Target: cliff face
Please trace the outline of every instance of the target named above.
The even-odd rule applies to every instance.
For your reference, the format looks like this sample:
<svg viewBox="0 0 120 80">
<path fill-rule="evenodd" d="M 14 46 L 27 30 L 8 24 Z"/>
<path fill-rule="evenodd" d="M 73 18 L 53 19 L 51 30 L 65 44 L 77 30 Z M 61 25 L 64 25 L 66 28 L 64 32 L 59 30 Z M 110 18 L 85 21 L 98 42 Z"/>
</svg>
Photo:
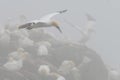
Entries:
<svg viewBox="0 0 120 80">
<path fill-rule="evenodd" d="M 70 46 L 72 45 L 67 44 L 69 45 L 64 44 L 62 45 L 59 46 L 59 45 L 56 46 L 54 51 L 51 51 L 52 57 L 51 55 L 51 60 L 49 60 L 50 62 L 51 63 L 59 67 L 61 63 L 65 60 L 71 60 L 75 62 L 76 66 L 80 66 L 80 67 L 79 68 L 79 72 L 80 72 L 82 80 L 107 80 L 108 73 L 107 69 L 104 64 L 104 63 L 99 55 L 93 50 L 84 46 L 76 45 Z M 83 64 L 84 57 L 88 57 L 90 60 L 90 62 L 86 63 Z M 82 65 L 81 67 L 80 65 Z"/>
<path fill-rule="evenodd" d="M 36 43 L 39 41 L 48 41 L 51 45 L 51 47 L 48 47 L 48 55 L 42 56 L 38 56 L 37 53 L 38 46 L 35 43 L 33 46 L 23 47 L 25 51 L 29 53 L 30 56 L 23 62 L 23 68 L 19 71 L 15 72 L 13 71 L 9 71 L 2 67 L 2 63 L 3 64 L 7 61 L 6 59 L 8 54 L 14 51 L 16 51 L 16 49 L 20 47 L 18 44 L 14 44 L 17 43 L 18 43 L 18 41 L 19 37 L 15 39 L 12 39 L 12 42 L 8 44 L 3 46 L 0 43 L 0 55 L 2 56 L 1 59 L 0 77 L 0 80 L 6 80 L 4 79 L 15 80 L 43 80 L 41 76 L 38 72 L 39 65 L 46 64 L 50 66 L 51 72 L 55 72 L 60 74 L 65 77 L 66 80 L 102 80 L 107 80 L 108 72 L 104 64 L 104 63 L 99 55 L 95 51 L 91 49 L 86 46 L 70 43 L 69 43 L 62 41 L 57 40 L 52 37 L 48 34 L 39 32 L 35 32 L 33 33 L 29 33 L 30 35 L 30 37 L 28 37 Z M 78 70 L 78 71 L 80 78 L 78 79 L 74 77 L 73 78 L 73 73 L 71 73 L 71 72 L 66 75 L 59 72 L 58 71 L 63 61 L 66 61 L 64 60 L 69 60 L 73 62 L 74 62 L 75 66 Z M 45 77 L 47 78 L 44 78 L 45 80 L 56 79 L 50 76 Z"/>
</svg>

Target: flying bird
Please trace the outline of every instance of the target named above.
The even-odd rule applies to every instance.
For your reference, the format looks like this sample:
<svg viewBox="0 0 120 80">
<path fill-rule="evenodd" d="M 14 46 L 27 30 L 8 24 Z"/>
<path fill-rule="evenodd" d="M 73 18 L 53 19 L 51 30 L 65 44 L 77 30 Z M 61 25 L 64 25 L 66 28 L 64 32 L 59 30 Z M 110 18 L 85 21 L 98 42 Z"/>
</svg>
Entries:
<svg viewBox="0 0 120 80">
<path fill-rule="evenodd" d="M 67 12 L 67 10 L 61 10 L 63 11 L 58 11 L 44 16 L 42 17 L 38 20 L 34 20 L 27 23 L 19 26 L 18 28 L 21 29 L 25 28 L 29 30 L 30 30 L 34 28 L 48 27 L 56 27 L 62 34 L 62 31 L 59 26 L 58 22 L 54 20 L 52 20 L 50 19 L 56 15 L 61 14 Z"/>
</svg>

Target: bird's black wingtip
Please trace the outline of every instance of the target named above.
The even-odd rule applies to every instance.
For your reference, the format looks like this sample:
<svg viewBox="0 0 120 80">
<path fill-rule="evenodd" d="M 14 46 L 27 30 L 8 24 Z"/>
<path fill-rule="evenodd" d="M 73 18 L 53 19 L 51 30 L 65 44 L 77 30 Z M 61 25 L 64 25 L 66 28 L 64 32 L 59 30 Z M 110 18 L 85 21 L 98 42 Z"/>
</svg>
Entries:
<svg viewBox="0 0 120 80">
<path fill-rule="evenodd" d="M 56 26 L 56 28 L 60 31 L 58 32 L 63 33 L 59 26 Z"/>
<path fill-rule="evenodd" d="M 61 13 L 59 14 L 64 13 L 68 11 L 67 9 L 63 10 L 57 12 Z"/>
<path fill-rule="evenodd" d="M 18 29 L 23 29 L 25 27 L 21 26 L 18 26 Z"/>
</svg>

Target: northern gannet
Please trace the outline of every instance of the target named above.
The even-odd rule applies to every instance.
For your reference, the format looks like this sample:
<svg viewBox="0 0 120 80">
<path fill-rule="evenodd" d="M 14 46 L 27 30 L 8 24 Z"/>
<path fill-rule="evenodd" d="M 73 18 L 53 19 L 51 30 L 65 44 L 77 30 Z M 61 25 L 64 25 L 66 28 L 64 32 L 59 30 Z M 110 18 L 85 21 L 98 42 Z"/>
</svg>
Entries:
<svg viewBox="0 0 120 80">
<path fill-rule="evenodd" d="M 21 48 L 18 48 L 18 50 L 13 52 L 8 55 L 8 57 L 11 57 L 15 60 L 21 60 L 19 59 L 23 60 L 27 57 L 28 53 L 23 50 L 25 49 Z"/>
<path fill-rule="evenodd" d="M 48 47 L 51 47 L 51 43 L 47 41 L 41 41 L 39 42 L 38 43 L 38 49 L 37 54 L 41 56 L 44 56 L 48 55 Z"/>
<path fill-rule="evenodd" d="M 66 60 L 64 61 L 63 61 L 58 70 L 58 72 L 59 72 L 65 75 L 70 73 L 71 70 L 75 67 L 75 63 L 71 60 Z"/>
<path fill-rule="evenodd" d="M 3 67 L 7 69 L 8 70 L 12 71 L 16 71 L 20 70 L 23 66 L 23 60 L 19 59 L 21 60 L 15 60 L 11 57 L 10 56 L 8 62 L 3 65 Z"/>
<path fill-rule="evenodd" d="M 66 80 L 64 77 L 57 73 L 53 72 L 50 71 L 50 67 L 47 65 L 40 65 L 39 69 L 38 70 L 39 74 L 43 76 L 41 77 L 45 76 L 47 80 L 48 78 L 47 77 L 52 78 L 49 80 L 53 79 L 53 77 L 57 80 Z"/>
<path fill-rule="evenodd" d="M 56 78 L 56 80 L 66 80 L 65 77 L 57 73 L 53 72 L 52 71 L 50 75 Z"/>
<path fill-rule="evenodd" d="M 69 75 L 72 76 L 73 76 L 73 80 L 80 80 L 80 75 L 79 70 L 73 61 L 69 60 L 67 60 L 63 61 L 63 62 L 59 69 L 58 70 L 59 73 L 65 76 Z M 61 76 L 61 78 L 62 78 L 62 77 Z M 58 78 L 58 80 L 59 80 L 59 79 Z"/>
<path fill-rule="evenodd" d="M 65 13 L 67 10 L 61 10 L 63 11 L 58 11 L 47 15 L 42 17 L 38 20 L 34 20 L 27 23 L 19 26 L 18 28 L 21 29 L 25 28 L 29 30 L 33 29 L 34 28 L 48 27 L 52 27 L 52 26 L 57 28 L 60 32 L 62 32 L 57 21 L 51 20 L 52 17 L 59 14 Z"/>
<path fill-rule="evenodd" d="M 50 73 L 50 67 L 47 65 L 40 65 L 39 69 L 38 70 L 39 75 L 40 74 L 49 75 Z"/>
</svg>

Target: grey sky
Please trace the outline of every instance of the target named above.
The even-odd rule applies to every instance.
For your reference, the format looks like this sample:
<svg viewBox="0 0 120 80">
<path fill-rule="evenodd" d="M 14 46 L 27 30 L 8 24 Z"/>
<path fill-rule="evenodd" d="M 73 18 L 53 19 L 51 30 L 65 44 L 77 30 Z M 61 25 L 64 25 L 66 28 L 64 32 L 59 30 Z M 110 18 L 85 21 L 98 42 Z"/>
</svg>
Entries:
<svg viewBox="0 0 120 80">
<path fill-rule="evenodd" d="M 96 29 L 96 34 L 93 39 L 89 42 L 89 46 L 96 50 L 102 57 L 105 61 L 107 63 L 111 65 L 115 65 L 120 64 L 120 42 L 120 37 L 118 36 L 120 33 L 120 27 L 119 29 L 120 24 L 120 20 L 119 16 L 120 12 L 120 7 L 119 5 L 120 1 L 118 0 L 0 0 L 0 23 L 1 25 L 7 22 L 8 18 L 12 18 L 14 22 L 14 19 L 15 21 L 17 17 L 22 14 L 26 15 L 28 18 L 28 20 L 37 19 L 38 19 L 43 15 L 52 12 L 64 9 L 68 9 L 69 10 L 66 14 L 58 16 L 56 16 L 57 19 L 58 17 L 60 21 L 63 22 L 62 20 L 64 20 L 61 18 L 67 19 L 70 21 L 71 21 L 76 24 L 83 25 L 85 22 L 85 13 L 89 13 L 90 14 L 95 18 L 97 22 Z M 67 35 L 70 34 L 72 34 L 68 36 L 75 37 L 77 40 L 79 36 L 78 34 L 76 37 L 77 32 L 71 28 L 68 30 L 66 30 L 70 27 L 64 23 L 61 25 L 65 25 L 67 26 L 62 26 L 62 28 Z M 68 32 L 65 32 L 66 31 Z"/>
</svg>

